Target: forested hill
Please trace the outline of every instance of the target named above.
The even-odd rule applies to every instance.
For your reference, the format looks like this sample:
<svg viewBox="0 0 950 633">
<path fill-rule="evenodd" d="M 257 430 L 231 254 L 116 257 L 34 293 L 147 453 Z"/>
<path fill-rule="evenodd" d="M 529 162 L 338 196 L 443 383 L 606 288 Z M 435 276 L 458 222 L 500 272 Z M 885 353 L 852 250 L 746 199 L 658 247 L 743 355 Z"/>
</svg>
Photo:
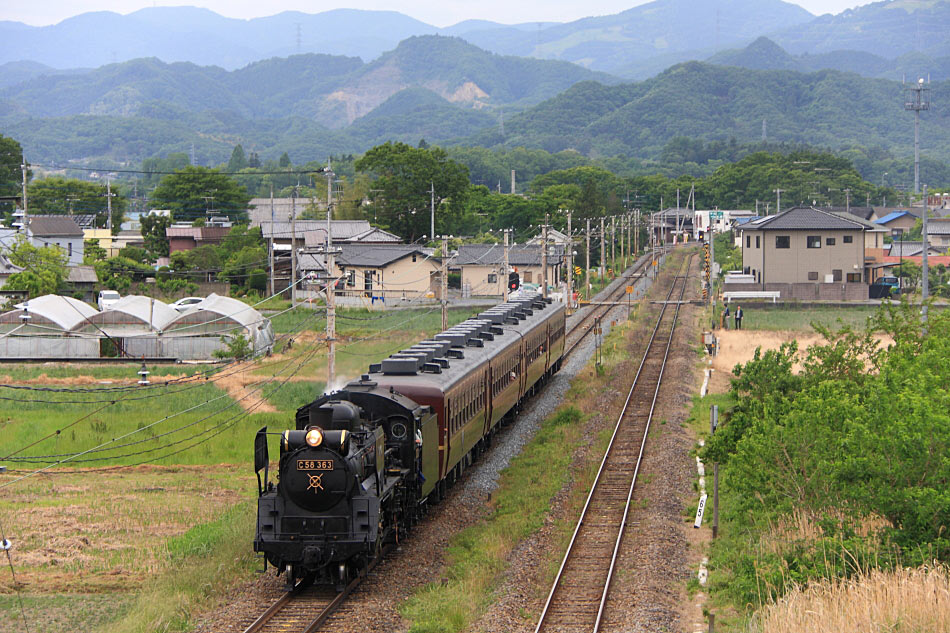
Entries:
<svg viewBox="0 0 950 633">
<path fill-rule="evenodd" d="M 851 50 L 841 50 L 825 53 L 793 55 L 768 38 L 762 37 L 742 49 L 733 49 L 720 52 L 708 59 L 706 63 L 734 66 L 762 70 L 794 70 L 802 72 L 811 72 L 826 69 L 857 73 L 866 77 L 884 78 L 898 81 L 904 78 L 930 77 L 934 81 L 950 80 L 950 56 L 932 57 L 924 53 L 908 52 L 892 60 L 870 52 Z"/>
<path fill-rule="evenodd" d="M 311 54 L 264 60 L 230 72 L 214 66 L 199 66 L 189 63 L 167 64 L 153 57 L 108 65 L 80 75 L 43 76 L 0 90 L 0 97 L 8 111 L 32 117 L 83 115 L 133 116 L 170 106 L 194 113 L 206 111 L 227 111 L 248 119 L 302 116 L 331 128 L 344 127 L 409 87 L 422 87 L 455 104 L 466 107 L 501 106 L 524 107 L 552 97 L 577 82 L 592 79 L 606 83 L 617 80 L 566 62 L 500 56 L 485 51 L 454 37 L 422 36 L 404 40 L 398 47 L 366 65 L 359 58 Z"/>
<path fill-rule="evenodd" d="M 675 66 L 653 78 L 637 84 L 606 86 L 591 82 L 579 83 L 564 93 L 506 121 L 504 138 L 496 127 L 481 133 L 470 140 L 476 144 L 532 147 L 555 151 L 572 148 L 586 154 L 655 157 L 670 139 L 682 136 L 710 140 L 736 139 L 739 143 L 759 141 L 762 136 L 762 121 L 766 119 L 768 141 L 800 143 L 839 149 L 851 146 L 884 147 L 903 154 L 913 149 L 913 126 L 911 116 L 903 110 L 902 83 L 828 70 L 808 74 L 778 70 L 751 70 L 691 62 Z M 925 155 L 944 160 L 950 159 L 950 109 L 934 109 L 922 115 L 922 150 Z M 950 103 L 950 82 L 936 82 L 931 85 L 933 103 Z"/>
</svg>

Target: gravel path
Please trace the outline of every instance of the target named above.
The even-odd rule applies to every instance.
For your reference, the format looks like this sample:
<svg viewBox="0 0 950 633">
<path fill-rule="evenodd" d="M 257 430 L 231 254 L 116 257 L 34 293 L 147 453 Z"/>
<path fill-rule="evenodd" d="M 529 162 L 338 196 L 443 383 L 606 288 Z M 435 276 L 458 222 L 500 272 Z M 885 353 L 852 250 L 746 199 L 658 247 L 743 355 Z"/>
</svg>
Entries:
<svg viewBox="0 0 950 633">
<path fill-rule="evenodd" d="M 542 420 L 559 406 L 572 380 L 585 366 L 594 350 L 594 337 L 588 336 L 541 393 L 529 402 L 516 423 L 501 432 L 496 438 L 490 451 L 469 468 L 442 504 L 434 508 L 397 551 L 379 564 L 374 572 L 328 621 L 323 630 L 339 633 L 358 632 L 386 633 L 405 630 L 408 626 L 397 611 L 398 605 L 422 585 L 439 580 L 444 563 L 444 553 L 452 537 L 466 527 L 482 519 L 486 513 L 486 501 L 497 485 L 499 474 L 535 434 Z M 196 633 L 241 631 L 282 593 L 283 581 L 270 570 L 267 575 L 237 588 L 224 605 L 205 616 Z M 515 581 L 537 565 L 543 552 L 537 552 L 535 557 L 523 556 L 525 550 L 534 547 L 530 538 L 515 551 L 517 563 L 511 567 L 510 579 Z M 625 318 L 627 306 L 617 306 L 603 320 L 605 336 L 614 320 Z M 618 286 L 628 282 L 619 277 L 594 298 L 605 297 Z M 645 292 L 652 282 L 646 278 L 636 281 L 637 292 Z M 587 307 L 568 318 L 568 328 L 582 316 Z M 613 393 L 603 396 L 604 410 L 619 394 Z M 487 630 L 512 630 L 506 626 Z M 593 442 L 592 431 L 586 439 Z"/>
</svg>

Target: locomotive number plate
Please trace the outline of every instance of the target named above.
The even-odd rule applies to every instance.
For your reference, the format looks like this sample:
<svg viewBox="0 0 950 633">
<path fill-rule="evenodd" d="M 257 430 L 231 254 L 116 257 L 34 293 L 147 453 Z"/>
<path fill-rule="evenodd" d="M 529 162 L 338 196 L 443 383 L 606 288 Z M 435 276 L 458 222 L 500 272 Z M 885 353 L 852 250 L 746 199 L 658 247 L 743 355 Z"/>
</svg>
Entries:
<svg viewBox="0 0 950 633">
<path fill-rule="evenodd" d="M 297 470 L 313 470 L 326 471 L 333 470 L 334 464 L 333 460 L 297 460 Z"/>
</svg>

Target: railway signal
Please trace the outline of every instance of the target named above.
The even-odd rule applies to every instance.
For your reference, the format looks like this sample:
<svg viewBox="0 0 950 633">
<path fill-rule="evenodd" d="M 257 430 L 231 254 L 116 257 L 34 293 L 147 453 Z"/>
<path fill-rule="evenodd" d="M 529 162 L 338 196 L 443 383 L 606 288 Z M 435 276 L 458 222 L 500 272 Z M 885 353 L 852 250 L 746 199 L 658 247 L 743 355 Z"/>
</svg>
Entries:
<svg viewBox="0 0 950 633">
<path fill-rule="evenodd" d="M 520 287 L 520 277 L 519 273 L 515 272 L 510 272 L 508 279 L 508 288 L 510 292 L 517 291 Z"/>
</svg>

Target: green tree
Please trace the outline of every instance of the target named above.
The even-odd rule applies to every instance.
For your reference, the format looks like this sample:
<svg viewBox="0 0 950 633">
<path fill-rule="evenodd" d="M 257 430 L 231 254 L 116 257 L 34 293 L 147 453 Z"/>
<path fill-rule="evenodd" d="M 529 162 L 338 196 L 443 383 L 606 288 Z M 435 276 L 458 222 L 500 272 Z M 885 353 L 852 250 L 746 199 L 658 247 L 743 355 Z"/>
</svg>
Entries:
<svg viewBox="0 0 950 633">
<path fill-rule="evenodd" d="M 0 211 L 11 212 L 14 208 L 14 199 L 21 195 L 22 187 L 22 175 L 21 166 L 23 162 L 22 148 L 15 139 L 0 135 Z"/>
<path fill-rule="evenodd" d="M 127 257 L 118 256 L 95 263 L 97 274 L 101 283 L 107 287 L 122 292 L 128 291 L 133 281 L 142 281 L 147 277 L 154 276 L 154 270 L 146 264 L 140 263 Z"/>
<path fill-rule="evenodd" d="M 32 212 L 53 215 L 80 214 L 96 214 L 96 226 L 102 228 L 108 226 L 107 185 L 76 179 L 69 179 L 57 176 L 32 181 L 28 187 L 28 203 Z M 120 191 L 118 187 L 112 187 L 112 222 L 113 232 L 117 233 L 122 222 L 124 212 L 128 207 L 128 200 Z"/>
<path fill-rule="evenodd" d="M 358 171 L 372 173 L 376 178 L 372 188 L 381 190 L 385 205 L 378 213 L 380 223 L 398 233 L 411 242 L 430 232 L 430 186 L 434 186 L 437 215 L 436 230 L 443 229 L 444 201 L 464 196 L 469 186 L 468 168 L 450 159 L 444 150 L 438 147 L 418 148 L 402 143 L 388 142 L 370 149 L 354 166 Z"/>
<path fill-rule="evenodd" d="M 227 171 L 232 172 L 238 172 L 248 167 L 248 162 L 244 151 L 242 145 L 238 144 L 234 148 L 227 166 Z"/>
<path fill-rule="evenodd" d="M 164 177 L 152 194 L 153 207 L 165 209 L 170 209 L 177 220 L 190 222 L 199 217 L 204 217 L 209 209 L 216 215 L 226 215 L 233 220 L 245 219 L 250 198 L 247 194 L 246 189 L 229 176 L 216 170 L 202 167 L 189 166 Z"/>
<path fill-rule="evenodd" d="M 84 259 L 83 264 L 90 265 L 107 258 L 107 251 L 99 245 L 99 240 L 97 239 L 84 240 Z"/>
<path fill-rule="evenodd" d="M 291 161 L 287 152 L 283 152 L 279 159 L 278 164 L 280 168 L 287 168 L 291 166 Z"/>
<path fill-rule="evenodd" d="M 155 214 L 147 214 L 140 217 L 141 225 L 141 233 L 144 239 L 145 248 L 153 258 L 166 257 L 169 255 L 169 241 L 167 237 L 166 230 L 172 223 L 172 217 Z"/>
<path fill-rule="evenodd" d="M 18 235 L 8 252 L 8 257 L 13 264 L 22 267 L 24 271 L 10 275 L 4 287 L 10 290 L 18 290 L 27 291 L 30 298 L 47 294 L 53 294 L 59 292 L 64 286 L 65 277 L 68 258 L 61 248 L 53 246 L 35 247 L 23 235 Z"/>
</svg>

